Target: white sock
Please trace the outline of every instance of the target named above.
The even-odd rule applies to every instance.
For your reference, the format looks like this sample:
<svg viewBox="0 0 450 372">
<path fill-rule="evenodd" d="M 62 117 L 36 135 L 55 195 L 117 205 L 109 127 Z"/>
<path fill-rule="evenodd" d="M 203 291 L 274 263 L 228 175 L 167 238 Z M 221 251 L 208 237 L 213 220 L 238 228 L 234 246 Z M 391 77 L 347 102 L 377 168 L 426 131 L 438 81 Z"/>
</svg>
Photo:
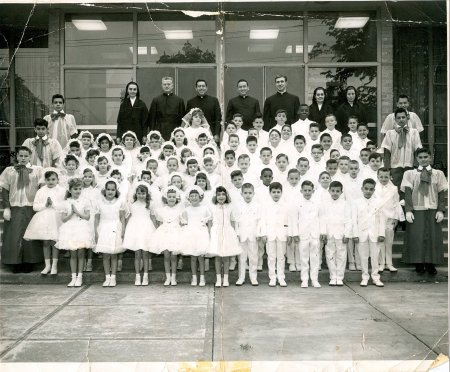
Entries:
<svg viewBox="0 0 450 372">
<path fill-rule="evenodd" d="M 166 273 L 166 280 L 170 280 L 171 276 L 171 274 L 170 273 Z"/>
<path fill-rule="evenodd" d="M 55 267 L 56 268 L 58 263 L 58 259 L 53 259 L 52 263 L 52 267 Z"/>
<path fill-rule="evenodd" d="M 75 279 L 77 275 L 76 273 L 72 273 L 71 275 L 72 279 Z"/>
<path fill-rule="evenodd" d="M 77 277 L 82 278 L 83 274 L 82 273 L 78 273 Z"/>
<path fill-rule="evenodd" d="M 45 261 L 45 268 L 50 268 L 51 266 L 51 259 L 47 259 L 43 260 Z"/>
<path fill-rule="evenodd" d="M 148 273 L 143 273 L 143 277 L 148 277 Z"/>
</svg>

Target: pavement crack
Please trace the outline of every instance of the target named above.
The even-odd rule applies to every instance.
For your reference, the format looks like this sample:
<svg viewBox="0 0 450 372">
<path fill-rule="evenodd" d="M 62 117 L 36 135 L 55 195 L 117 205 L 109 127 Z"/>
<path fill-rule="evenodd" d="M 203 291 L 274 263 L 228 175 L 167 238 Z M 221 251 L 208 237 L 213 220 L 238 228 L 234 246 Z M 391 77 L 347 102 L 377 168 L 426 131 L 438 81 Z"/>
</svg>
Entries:
<svg viewBox="0 0 450 372">
<path fill-rule="evenodd" d="M 56 307 L 56 308 L 35 324 L 24 332 L 24 334 L 19 337 L 14 343 L 10 345 L 6 348 L 0 354 L 0 360 L 8 353 L 18 346 L 20 344 L 33 332 L 38 329 L 47 322 L 79 296 L 80 294 L 85 292 L 91 285 L 89 284 L 84 286 L 78 291 L 71 296 L 65 301 L 61 304 Z"/>
</svg>

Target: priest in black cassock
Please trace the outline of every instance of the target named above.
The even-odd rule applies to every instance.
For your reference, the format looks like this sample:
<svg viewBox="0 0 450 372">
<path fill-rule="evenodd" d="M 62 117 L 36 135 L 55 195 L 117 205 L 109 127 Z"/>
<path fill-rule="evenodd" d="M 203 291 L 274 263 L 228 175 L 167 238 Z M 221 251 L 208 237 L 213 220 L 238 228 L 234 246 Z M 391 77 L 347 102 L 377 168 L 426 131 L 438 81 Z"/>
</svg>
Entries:
<svg viewBox="0 0 450 372">
<path fill-rule="evenodd" d="M 148 117 L 148 125 L 151 130 L 159 130 L 164 140 L 169 141 L 172 131 L 177 127 L 181 126 L 183 116 L 185 115 L 185 107 L 183 99 L 173 93 L 174 86 L 173 77 L 162 77 L 162 87 L 163 93 L 152 100 Z"/>
<path fill-rule="evenodd" d="M 277 75 L 275 78 L 275 83 L 277 91 L 276 93 L 265 100 L 263 117 L 264 121 L 264 130 L 268 131 L 276 125 L 275 117 L 278 110 L 282 109 L 286 111 L 287 119 L 286 124 L 294 124 L 299 118 L 298 114 L 300 105 L 299 97 L 287 92 L 287 77 L 284 75 Z"/>
<path fill-rule="evenodd" d="M 206 80 L 202 79 L 198 79 L 195 84 L 195 88 L 197 95 L 189 100 L 188 101 L 186 107 L 186 112 L 188 112 L 193 108 L 198 108 L 202 110 L 207 121 L 210 126 L 211 131 L 214 137 L 214 140 L 218 143 L 220 140 L 221 125 L 222 115 L 219 102 L 217 98 L 206 94 L 208 89 Z"/>
<path fill-rule="evenodd" d="M 253 127 L 253 121 L 256 115 L 261 113 L 260 108 L 259 101 L 256 99 L 248 95 L 249 87 L 248 82 L 244 79 L 240 79 L 237 83 L 237 87 L 239 95 L 229 100 L 227 107 L 226 116 L 227 122 L 231 121 L 234 114 L 238 113 L 243 115 L 243 122 L 242 129 L 247 130 Z"/>
</svg>

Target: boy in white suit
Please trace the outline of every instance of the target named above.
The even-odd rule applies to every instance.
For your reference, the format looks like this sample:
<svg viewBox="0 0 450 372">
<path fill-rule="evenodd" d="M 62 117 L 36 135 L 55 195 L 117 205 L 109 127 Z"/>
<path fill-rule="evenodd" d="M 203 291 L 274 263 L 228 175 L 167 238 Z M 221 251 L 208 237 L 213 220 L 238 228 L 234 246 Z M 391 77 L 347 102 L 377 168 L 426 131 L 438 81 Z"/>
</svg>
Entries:
<svg viewBox="0 0 450 372">
<path fill-rule="evenodd" d="M 261 214 L 261 233 L 262 241 L 267 243 L 266 247 L 268 258 L 269 281 L 269 286 L 274 287 L 278 281 L 281 287 L 286 287 L 285 276 L 285 263 L 286 245 L 288 233 L 288 221 L 290 216 L 288 206 L 282 199 L 282 193 L 283 187 L 279 182 L 274 182 L 269 185 L 270 199 L 264 205 Z"/>
<path fill-rule="evenodd" d="M 341 182 L 337 181 L 330 182 L 329 191 L 331 198 L 323 198 L 319 211 L 319 216 L 321 221 L 320 228 L 320 239 L 326 243 L 325 249 L 326 259 L 330 274 L 329 286 L 343 286 L 343 282 L 345 271 L 347 252 L 346 245 L 352 234 L 352 230 L 351 207 L 342 195 L 343 191 L 343 186 Z"/>
<path fill-rule="evenodd" d="M 319 202 L 316 198 L 312 198 L 314 191 L 314 184 L 310 181 L 304 181 L 301 186 L 301 192 L 303 196 L 300 200 L 293 223 L 289 224 L 291 233 L 296 243 L 300 243 L 298 247 L 301 264 L 301 288 L 308 288 L 308 282 L 310 276 L 313 287 L 317 288 L 321 287 L 318 281 L 319 261 L 320 233 Z"/>
<path fill-rule="evenodd" d="M 257 239 L 259 238 L 260 220 L 260 208 L 259 204 L 254 198 L 254 186 L 250 183 L 243 183 L 241 190 L 243 201 L 236 209 L 236 230 L 239 240 L 242 252 L 239 256 L 239 277 L 236 283 L 237 287 L 243 285 L 245 281 L 245 277 L 247 258 L 249 263 L 249 275 L 252 286 L 258 286 L 257 278 L 258 250 Z"/>
<path fill-rule="evenodd" d="M 380 280 L 380 276 L 378 272 L 379 264 L 378 260 L 380 251 L 380 243 L 384 242 L 385 230 L 385 221 L 379 201 L 373 197 L 376 183 L 372 178 L 364 179 L 362 189 L 363 197 L 355 200 L 352 205 L 353 236 L 358 243 L 358 250 L 361 261 L 362 273 L 362 277 L 361 286 L 367 286 L 370 276 L 374 284 L 379 287 L 385 286 Z M 371 275 L 369 275 L 368 262 L 370 256 L 371 262 Z"/>
</svg>

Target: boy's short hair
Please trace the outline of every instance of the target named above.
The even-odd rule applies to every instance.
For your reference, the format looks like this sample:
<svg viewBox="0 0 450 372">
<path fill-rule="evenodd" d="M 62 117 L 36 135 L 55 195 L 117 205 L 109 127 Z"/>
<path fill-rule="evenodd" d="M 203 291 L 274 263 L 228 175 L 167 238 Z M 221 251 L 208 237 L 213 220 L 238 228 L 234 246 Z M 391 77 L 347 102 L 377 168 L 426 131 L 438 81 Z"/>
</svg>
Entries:
<svg viewBox="0 0 450 372">
<path fill-rule="evenodd" d="M 59 178 L 58 173 L 55 171 L 51 170 L 44 172 L 44 179 L 48 179 L 49 178 L 53 175 L 56 175 L 56 178 Z"/>
<path fill-rule="evenodd" d="M 94 148 L 90 149 L 86 152 L 86 157 L 85 157 L 86 159 L 93 156 L 98 156 L 100 155 L 100 151 L 98 149 Z"/>
<path fill-rule="evenodd" d="M 348 133 L 344 134 L 341 136 L 341 142 L 342 142 L 344 138 L 351 138 L 349 139 L 353 140 L 353 137 Z"/>
<path fill-rule="evenodd" d="M 242 178 L 243 176 L 243 175 L 241 171 L 239 170 L 235 170 L 231 172 L 230 177 L 232 181 L 235 177 L 241 176 Z"/>
<path fill-rule="evenodd" d="M 301 107 L 308 107 L 309 109 L 309 105 L 305 103 L 302 103 L 298 106 Z"/>
<path fill-rule="evenodd" d="M 65 100 L 62 94 L 54 94 L 52 97 L 52 102 L 53 104 L 54 100 L 60 98 L 58 99 L 62 99 L 63 103 L 65 103 Z"/>
<path fill-rule="evenodd" d="M 331 165 L 335 165 L 333 164 L 337 165 L 338 163 L 338 161 L 334 159 L 330 159 L 326 161 L 326 168 L 330 167 L 328 166 Z"/>
<path fill-rule="evenodd" d="M 382 157 L 380 153 L 374 153 L 376 152 L 372 153 L 369 156 L 369 162 L 372 159 L 380 159 L 381 161 Z"/>
<path fill-rule="evenodd" d="M 424 153 L 425 153 L 431 156 L 431 151 L 427 148 L 423 148 L 425 147 L 421 148 L 420 148 L 415 151 L 414 155 L 416 158 L 419 154 Z"/>
<path fill-rule="evenodd" d="M 399 99 L 406 99 L 404 98 L 408 99 L 409 102 L 409 96 L 405 94 L 401 94 L 398 96 L 397 103 Z"/>
<path fill-rule="evenodd" d="M 41 118 L 36 118 L 34 121 L 34 127 L 40 126 L 44 126 L 44 127 L 48 128 L 48 122 L 45 120 Z"/>
<path fill-rule="evenodd" d="M 359 168 L 359 162 L 356 160 L 350 160 L 349 164 L 356 165 L 354 164 L 358 165 Z"/>
<path fill-rule="evenodd" d="M 401 113 L 405 113 L 403 114 L 408 115 L 407 110 L 403 108 L 396 108 L 394 112 L 394 117 L 398 116 L 397 115 L 397 114 Z"/>
<path fill-rule="evenodd" d="M 357 125 L 357 129 L 359 129 L 361 127 L 366 127 L 364 128 L 368 129 L 368 124 L 366 123 L 358 123 Z"/>
<path fill-rule="evenodd" d="M 377 175 L 381 172 L 386 172 L 390 174 L 390 169 L 385 167 L 380 167 L 377 171 Z"/>
<path fill-rule="evenodd" d="M 365 178 L 362 184 L 362 186 L 367 185 L 365 184 L 370 184 L 374 186 L 376 185 L 376 181 L 375 180 L 371 178 L 367 178 L 366 180 Z"/>
<path fill-rule="evenodd" d="M 257 137 L 249 135 L 246 139 L 246 144 L 249 144 L 250 142 L 254 142 L 258 143 L 258 141 Z"/>
<path fill-rule="evenodd" d="M 25 151 L 29 153 L 30 155 L 32 154 L 32 150 L 26 146 L 19 146 L 16 153 L 18 154 L 21 151 Z"/>
<path fill-rule="evenodd" d="M 329 173 L 330 172 L 324 171 L 322 171 L 319 175 L 318 179 L 320 179 L 322 175 L 326 174 L 327 175 L 331 177 Z"/>
<path fill-rule="evenodd" d="M 302 161 L 306 161 L 309 165 L 309 160 L 305 157 L 300 157 L 297 161 L 297 165 Z"/>
<path fill-rule="evenodd" d="M 300 173 L 297 168 L 291 168 L 290 170 L 289 168 L 288 175 L 289 176 L 294 173 L 300 174 Z"/>
<path fill-rule="evenodd" d="M 275 190 L 279 190 L 283 191 L 283 187 L 281 183 L 277 182 L 272 182 L 269 186 L 269 192 L 270 192 L 275 189 Z"/>
<path fill-rule="evenodd" d="M 339 150 L 337 149 L 331 149 L 330 152 L 330 156 L 335 152 L 339 153 L 340 154 Z"/>
<path fill-rule="evenodd" d="M 281 138 L 281 134 L 280 131 L 279 131 L 276 129 L 272 128 L 269 132 L 269 137 L 273 132 L 277 133 Z"/>
<path fill-rule="evenodd" d="M 367 149 L 369 145 L 371 145 L 376 147 L 377 146 L 376 142 L 373 141 L 369 141 L 366 143 L 366 147 Z"/>
<path fill-rule="evenodd" d="M 332 139 L 331 135 L 328 133 L 322 133 L 319 138 L 320 139 L 320 143 L 324 138 L 329 137 L 331 139 Z"/>
<path fill-rule="evenodd" d="M 245 189 L 252 189 L 250 190 L 254 191 L 254 187 L 253 184 L 247 182 L 243 184 L 241 188 L 241 192 Z"/>
<path fill-rule="evenodd" d="M 272 153 L 272 152 L 271 148 L 267 147 L 263 147 L 262 149 L 261 147 L 260 154 L 264 151 L 270 151 L 271 155 Z"/>
<path fill-rule="evenodd" d="M 313 188 L 314 190 L 314 185 L 311 181 L 307 180 L 306 180 L 302 182 L 301 187 L 302 189 L 305 186 L 309 186 Z"/>
<path fill-rule="evenodd" d="M 237 134 L 233 133 L 229 135 L 229 139 L 227 140 L 230 140 L 232 138 L 237 138 L 239 141 L 239 136 Z"/>
<path fill-rule="evenodd" d="M 336 120 L 336 116 L 335 115 L 330 113 L 331 114 L 327 114 L 325 117 L 325 121 L 328 117 L 334 117 L 335 121 Z"/>
<path fill-rule="evenodd" d="M 276 112 L 276 116 L 281 113 L 285 113 L 286 115 L 287 111 L 284 109 L 278 109 Z"/>
<path fill-rule="evenodd" d="M 273 174 L 273 170 L 270 168 L 266 168 L 268 167 L 264 168 L 263 168 L 260 173 L 260 176 L 264 175 L 262 174 L 269 171 Z"/>
<path fill-rule="evenodd" d="M 360 154 L 363 152 L 367 152 L 371 153 L 371 150 L 370 149 L 366 147 L 367 148 L 363 148 L 360 150 Z"/>
<path fill-rule="evenodd" d="M 69 148 L 75 147 L 76 148 L 80 148 L 81 146 L 79 141 L 75 139 L 70 141 L 69 142 Z"/>
<path fill-rule="evenodd" d="M 143 146 L 142 148 L 141 146 L 140 153 L 141 154 L 145 152 L 150 152 L 150 148 L 147 146 Z"/>
<path fill-rule="evenodd" d="M 314 122 L 313 122 L 309 124 L 309 129 L 315 128 L 319 129 L 320 127 L 318 123 Z"/>
<path fill-rule="evenodd" d="M 263 119 L 263 115 L 260 113 L 256 113 L 254 116 L 253 121 L 255 121 L 257 119 Z"/>
<path fill-rule="evenodd" d="M 214 162 L 213 158 L 212 158 L 208 156 L 208 157 L 203 158 L 203 163 L 204 165 L 208 163 L 214 163 Z"/>
<path fill-rule="evenodd" d="M 311 148 L 311 153 L 312 151 L 312 150 L 316 149 L 320 149 L 322 152 L 323 153 L 324 151 L 323 146 L 319 144 L 314 144 Z"/>
<path fill-rule="evenodd" d="M 356 120 L 358 124 L 359 122 L 359 121 L 358 117 L 354 115 L 350 115 L 348 118 L 347 122 L 351 120 L 350 119 Z"/>
<path fill-rule="evenodd" d="M 294 138 L 294 143 L 298 140 L 302 140 L 306 145 L 306 140 L 304 136 L 300 134 L 298 136 L 297 134 Z"/>
<path fill-rule="evenodd" d="M 281 153 L 276 156 L 276 160 L 277 162 L 280 158 L 285 157 L 288 162 L 289 162 L 289 160 L 288 155 L 284 154 L 285 153 Z"/>
<path fill-rule="evenodd" d="M 226 150 L 224 154 L 224 157 L 227 157 L 229 155 L 233 155 L 234 158 L 236 158 L 236 154 L 235 154 L 234 150 L 228 149 L 230 150 Z"/>
<path fill-rule="evenodd" d="M 239 155 L 239 156 L 237 160 L 238 160 L 239 163 L 239 161 L 245 159 L 243 160 L 248 159 L 250 159 L 250 156 L 247 154 L 243 154 Z"/>
<path fill-rule="evenodd" d="M 230 121 L 228 122 L 226 122 L 225 125 L 225 129 L 229 128 L 227 127 L 231 125 L 232 125 L 236 128 L 237 128 L 236 124 L 234 122 Z"/>
<path fill-rule="evenodd" d="M 329 189 L 334 188 L 340 188 L 342 192 L 343 189 L 343 186 L 341 182 L 337 181 L 332 181 L 329 186 Z"/>
<path fill-rule="evenodd" d="M 243 118 L 243 115 L 239 113 L 235 113 L 232 118 L 234 119 L 238 117 Z"/>
<path fill-rule="evenodd" d="M 207 134 L 202 132 L 203 133 L 200 133 L 197 137 L 197 139 L 203 138 L 207 138 L 208 137 Z"/>
<path fill-rule="evenodd" d="M 285 127 L 289 128 L 291 131 L 292 133 L 292 129 L 290 124 L 284 124 L 281 129 L 283 130 Z"/>
<path fill-rule="evenodd" d="M 344 155 L 345 156 L 341 156 L 338 161 L 338 163 L 343 160 L 344 161 L 349 161 L 351 160 L 348 156 Z"/>
</svg>

